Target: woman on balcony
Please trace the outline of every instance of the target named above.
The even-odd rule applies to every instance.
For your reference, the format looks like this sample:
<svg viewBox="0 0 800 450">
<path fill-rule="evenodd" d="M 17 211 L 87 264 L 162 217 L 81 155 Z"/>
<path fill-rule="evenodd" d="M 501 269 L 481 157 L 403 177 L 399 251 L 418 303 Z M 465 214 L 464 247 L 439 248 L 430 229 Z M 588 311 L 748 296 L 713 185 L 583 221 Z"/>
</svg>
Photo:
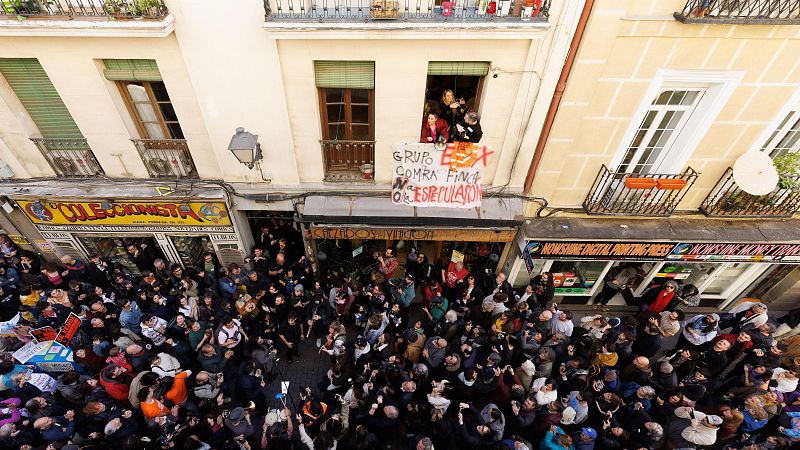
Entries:
<svg viewBox="0 0 800 450">
<path fill-rule="evenodd" d="M 439 118 L 438 114 L 434 113 L 427 114 L 425 122 L 423 123 L 420 141 L 420 143 L 435 143 L 440 141 L 447 142 L 449 137 L 449 127 L 447 123 L 444 119 Z"/>
</svg>

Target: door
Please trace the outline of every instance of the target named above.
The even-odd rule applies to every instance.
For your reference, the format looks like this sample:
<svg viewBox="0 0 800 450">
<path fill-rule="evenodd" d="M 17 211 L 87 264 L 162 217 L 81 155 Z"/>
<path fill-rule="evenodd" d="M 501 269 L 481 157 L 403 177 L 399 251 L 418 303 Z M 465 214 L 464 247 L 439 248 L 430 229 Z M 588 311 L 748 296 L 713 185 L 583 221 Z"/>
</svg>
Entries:
<svg viewBox="0 0 800 450">
<path fill-rule="evenodd" d="M 661 90 L 647 109 L 641 123 L 617 165 L 617 173 L 655 174 L 660 173 L 667 173 L 673 170 L 675 155 L 680 149 L 673 147 L 674 142 L 687 123 L 703 95 L 704 90 L 696 89 L 685 89 L 681 90 Z"/>
</svg>

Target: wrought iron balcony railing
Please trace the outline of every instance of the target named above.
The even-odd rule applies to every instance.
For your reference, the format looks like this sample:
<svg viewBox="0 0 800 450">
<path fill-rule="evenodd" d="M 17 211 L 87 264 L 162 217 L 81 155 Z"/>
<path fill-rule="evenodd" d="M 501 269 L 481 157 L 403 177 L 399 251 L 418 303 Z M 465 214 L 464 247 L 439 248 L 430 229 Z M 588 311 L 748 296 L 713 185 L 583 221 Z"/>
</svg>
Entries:
<svg viewBox="0 0 800 450">
<path fill-rule="evenodd" d="M 497 22 L 505 24 L 524 21 L 535 22 L 547 22 L 551 0 L 528 0 L 526 7 L 526 0 L 454 0 L 450 1 L 438 0 L 263 0 L 267 21 L 318 22 L 369 22 L 382 21 L 421 22 Z"/>
<path fill-rule="evenodd" d="M 94 18 L 112 17 L 118 19 L 160 19 L 169 14 L 163 0 L 0 0 L 0 19 L 4 16 L 45 17 Z"/>
<path fill-rule="evenodd" d="M 90 177 L 104 174 L 103 170 L 95 157 L 86 140 L 81 138 L 77 139 L 54 139 L 32 138 L 32 140 L 46 158 L 53 169 L 59 177 Z"/>
<path fill-rule="evenodd" d="M 749 194 L 740 189 L 733 179 L 733 169 L 729 167 L 700 206 L 700 210 L 707 216 L 720 217 L 792 217 L 795 213 L 800 212 L 800 176 L 790 177 L 782 177 L 777 188 L 768 194 L 759 196 Z"/>
<path fill-rule="evenodd" d="M 800 24 L 800 0 L 688 0 L 682 11 L 674 13 L 674 17 L 679 21 L 685 23 L 713 23 L 736 24 Z"/>
<path fill-rule="evenodd" d="M 152 178 L 195 178 L 198 176 L 186 140 L 180 139 L 173 139 L 157 140 L 149 139 L 145 140 L 139 139 L 132 139 L 136 146 L 149 173 Z"/>
<path fill-rule="evenodd" d="M 689 166 L 682 174 L 646 174 L 624 173 L 612 171 L 603 165 L 594 181 L 589 193 L 583 203 L 583 207 L 587 214 L 610 215 L 669 216 L 675 209 L 686 193 L 696 180 L 698 173 Z"/>
<path fill-rule="evenodd" d="M 320 140 L 325 170 L 325 176 L 324 181 L 353 181 L 361 179 L 371 180 L 374 170 L 374 155 L 375 141 Z"/>
</svg>

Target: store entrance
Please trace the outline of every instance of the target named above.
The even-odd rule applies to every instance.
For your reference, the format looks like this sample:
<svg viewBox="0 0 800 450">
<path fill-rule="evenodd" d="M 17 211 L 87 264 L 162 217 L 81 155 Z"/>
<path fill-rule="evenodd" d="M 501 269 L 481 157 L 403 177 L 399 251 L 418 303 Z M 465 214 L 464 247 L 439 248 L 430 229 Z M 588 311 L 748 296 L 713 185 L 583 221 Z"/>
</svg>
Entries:
<svg viewBox="0 0 800 450">
<path fill-rule="evenodd" d="M 294 211 L 282 211 L 248 210 L 246 213 L 253 237 L 255 241 L 255 245 L 270 252 L 270 255 L 274 255 L 278 247 L 278 241 L 281 239 L 286 239 L 287 243 L 288 252 L 283 252 L 292 259 L 296 260 L 305 254 L 303 238 L 298 225 L 294 222 Z M 247 249 L 249 253 L 253 249 Z"/>
<path fill-rule="evenodd" d="M 91 236 L 78 236 L 79 240 L 89 254 L 96 253 L 102 258 L 110 262 L 112 266 L 118 264 L 123 268 L 135 276 L 141 276 L 141 272 L 132 259 L 127 250 L 129 246 L 134 245 L 141 249 L 154 259 L 158 258 L 165 259 L 164 254 L 157 242 L 152 236 L 127 236 L 121 237 Z"/>
<path fill-rule="evenodd" d="M 210 238 L 208 235 L 201 235 L 197 236 L 168 236 L 178 255 L 184 268 L 197 267 L 204 253 L 214 253 L 214 247 Z"/>
</svg>

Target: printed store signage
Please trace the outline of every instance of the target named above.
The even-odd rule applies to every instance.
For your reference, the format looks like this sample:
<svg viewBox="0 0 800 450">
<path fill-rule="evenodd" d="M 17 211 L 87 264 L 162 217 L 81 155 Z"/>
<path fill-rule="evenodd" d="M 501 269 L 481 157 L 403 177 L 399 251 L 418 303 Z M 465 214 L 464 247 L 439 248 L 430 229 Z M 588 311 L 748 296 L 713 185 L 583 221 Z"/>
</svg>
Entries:
<svg viewBox="0 0 800 450">
<path fill-rule="evenodd" d="M 80 225 L 93 226 L 116 225 L 134 226 L 141 225 L 161 225 L 215 227 L 232 225 L 224 202 L 169 202 L 135 201 L 113 202 L 104 201 L 90 202 L 72 202 L 68 201 L 46 202 L 17 200 L 18 204 L 35 225 Z"/>
<path fill-rule="evenodd" d="M 669 242 L 618 242 L 596 241 L 528 241 L 521 255 L 528 269 L 532 269 L 534 259 L 613 260 L 637 260 L 656 261 L 663 260 L 672 261 L 676 260 L 706 262 L 710 261 L 727 262 L 768 262 L 800 263 L 800 244 L 792 243 L 691 243 Z M 680 278 L 683 274 L 674 274 L 673 277 Z"/>
<path fill-rule="evenodd" d="M 422 207 L 472 208 L 481 205 L 483 190 L 482 184 L 484 171 L 488 165 L 489 159 L 494 152 L 479 143 L 449 143 L 443 151 L 437 151 L 433 144 L 407 143 L 393 145 L 393 165 L 392 200 L 394 204 Z"/>
</svg>

